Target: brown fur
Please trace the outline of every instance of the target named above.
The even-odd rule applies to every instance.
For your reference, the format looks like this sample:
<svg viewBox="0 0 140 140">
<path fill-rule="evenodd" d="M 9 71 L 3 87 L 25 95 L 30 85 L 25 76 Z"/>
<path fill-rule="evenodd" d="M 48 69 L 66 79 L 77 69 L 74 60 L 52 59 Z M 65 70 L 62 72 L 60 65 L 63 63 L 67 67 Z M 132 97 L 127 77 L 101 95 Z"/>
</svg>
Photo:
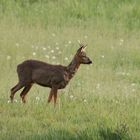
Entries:
<svg viewBox="0 0 140 140">
<path fill-rule="evenodd" d="M 51 88 L 50 94 L 49 95 L 48 102 L 50 102 L 54 97 L 54 104 L 56 104 L 57 97 L 57 93 L 58 89 L 62 89 L 66 87 L 70 80 L 74 75 L 78 69 L 81 63 L 82 64 L 88 64 L 92 63 L 90 59 L 88 58 L 83 50 L 86 47 L 83 45 L 81 45 L 70 64 L 68 66 L 56 65 L 49 64 L 41 61 L 35 60 L 27 60 L 17 66 L 17 71 L 19 80 L 18 84 L 11 89 L 11 96 L 10 94 L 11 101 L 13 101 L 15 93 L 19 90 L 24 87 L 24 88 L 20 95 L 23 102 L 24 103 L 26 102 L 25 97 L 30 89 L 31 89 L 32 85 L 35 83 L 42 86 Z"/>
</svg>

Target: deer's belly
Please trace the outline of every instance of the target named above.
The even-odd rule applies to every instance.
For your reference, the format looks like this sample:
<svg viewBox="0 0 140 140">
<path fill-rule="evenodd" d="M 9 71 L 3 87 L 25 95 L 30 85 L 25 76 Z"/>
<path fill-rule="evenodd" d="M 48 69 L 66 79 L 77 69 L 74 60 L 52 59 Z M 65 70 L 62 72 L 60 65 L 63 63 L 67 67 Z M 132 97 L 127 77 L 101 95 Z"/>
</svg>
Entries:
<svg viewBox="0 0 140 140">
<path fill-rule="evenodd" d="M 48 87 L 52 88 L 50 87 L 52 87 L 51 80 L 49 77 L 43 77 L 33 80 L 34 82 L 35 83 L 41 86 Z"/>
<path fill-rule="evenodd" d="M 36 71 L 33 75 L 33 79 L 32 79 L 34 83 L 36 83 L 42 86 L 53 88 L 51 87 L 55 86 L 58 88 L 56 89 L 61 89 L 65 88 L 69 81 L 69 78 L 67 74 L 68 73 L 64 73 L 64 75 L 60 73 L 59 74 L 54 72 L 47 72 L 47 73 L 43 71 L 40 70 Z"/>
<path fill-rule="evenodd" d="M 56 87 L 57 85 L 58 89 L 62 89 L 66 87 L 68 83 L 69 82 L 64 81 L 62 82 L 61 82 L 55 85 Z M 46 82 L 47 83 L 43 82 L 36 82 L 37 84 L 41 86 L 48 87 L 52 88 L 52 85 L 51 84 Z"/>
<path fill-rule="evenodd" d="M 52 88 L 52 85 L 51 84 L 43 83 L 36 82 L 36 84 L 40 85 L 40 86 Z"/>
</svg>

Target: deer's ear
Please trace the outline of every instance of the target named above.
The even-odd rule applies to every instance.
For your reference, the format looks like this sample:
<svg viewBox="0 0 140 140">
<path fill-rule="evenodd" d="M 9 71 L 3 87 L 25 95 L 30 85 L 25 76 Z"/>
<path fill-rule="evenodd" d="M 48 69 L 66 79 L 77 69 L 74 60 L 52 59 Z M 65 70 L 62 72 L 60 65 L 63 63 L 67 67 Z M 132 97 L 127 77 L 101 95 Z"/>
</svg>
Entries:
<svg viewBox="0 0 140 140">
<path fill-rule="evenodd" d="M 87 44 L 83 46 L 81 51 L 85 51 L 87 47 Z"/>
<path fill-rule="evenodd" d="M 77 53 L 80 53 L 82 49 L 82 47 L 80 47 L 77 51 Z"/>
<path fill-rule="evenodd" d="M 86 45 L 80 44 L 79 43 L 80 47 L 78 50 L 78 52 L 81 52 L 85 51 L 85 50 L 87 46 L 87 43 Z"/>
</svg>

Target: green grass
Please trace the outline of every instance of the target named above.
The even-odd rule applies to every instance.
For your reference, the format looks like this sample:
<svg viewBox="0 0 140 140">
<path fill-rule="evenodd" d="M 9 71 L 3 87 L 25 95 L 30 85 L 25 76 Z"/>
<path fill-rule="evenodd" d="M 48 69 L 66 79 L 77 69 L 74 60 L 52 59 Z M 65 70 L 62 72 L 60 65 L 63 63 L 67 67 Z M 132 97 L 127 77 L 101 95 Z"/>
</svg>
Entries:
<svg viewBox="0 0 140 140">
<path fill-rule="evenodd" d="M 0 0 L 0 90 L 0 140 L 44 140 L 48 139 L 57 140 L 61 139 L 70 140 L 120 140 L 138 140 L 140 136 L 140 96 L 139 92 L 140 88 L 140 46 L 140 42 L 139 38 L 140 34 L 140 15 L 139 6 L 140 2 L 137 0 L 122 0 L 102 1 L 90 0 L 86 1 L 82 0 L 55 0 L 51 1 L 47 0 L 28 0 L 24 1 L 18 0 Z M 15 95 L 15 101 L 13 104 L 9 103 L 10 88 L 17 83 L 16 65 L 27 59 L 36 59 L 55 64 L 62 63 L 60 64 L 68 65 L 79 46 L 78 45 L 79 40 L 88 44 L 87 50 L 87 54 L 93 61 L 93 65 L 82 65 L 67 87 L 63 90 L 59 91 L 58 107 L 54 108 L 53 103 L 47 104 L 49 89 L 35 85 L 28 94 L 27 99 L 27 104 L 23 105 L 20 101 L 19 92 Z"/>
</svg>

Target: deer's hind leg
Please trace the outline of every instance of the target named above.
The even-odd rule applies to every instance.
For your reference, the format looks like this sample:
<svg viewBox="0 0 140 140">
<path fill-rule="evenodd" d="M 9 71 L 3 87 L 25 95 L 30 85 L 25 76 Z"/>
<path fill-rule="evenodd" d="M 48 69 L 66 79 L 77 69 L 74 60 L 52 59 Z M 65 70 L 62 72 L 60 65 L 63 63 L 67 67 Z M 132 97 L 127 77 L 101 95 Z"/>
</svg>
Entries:
<svg viewBox="0 0 140 140">
<path fill-rule="evenodd" d="M 11 102 L 13 102 L 14 96 L 16 92 L 22 88 L 23 88 L 23 85 L 20 83 L 19 83 L 12 88 L 11 89 L 11 95 L 10 96 Z"/>
<path fill-rule="evenodd" d="M 25 98 L 30 89 L 31 89 L 32 85 L 32 84 L 29 85 L 24 87 L 23 91 L 20 93 L 20 97 L 21 97 L 23 103 L 26 103 L 26 99 Z"/>
</svg>

